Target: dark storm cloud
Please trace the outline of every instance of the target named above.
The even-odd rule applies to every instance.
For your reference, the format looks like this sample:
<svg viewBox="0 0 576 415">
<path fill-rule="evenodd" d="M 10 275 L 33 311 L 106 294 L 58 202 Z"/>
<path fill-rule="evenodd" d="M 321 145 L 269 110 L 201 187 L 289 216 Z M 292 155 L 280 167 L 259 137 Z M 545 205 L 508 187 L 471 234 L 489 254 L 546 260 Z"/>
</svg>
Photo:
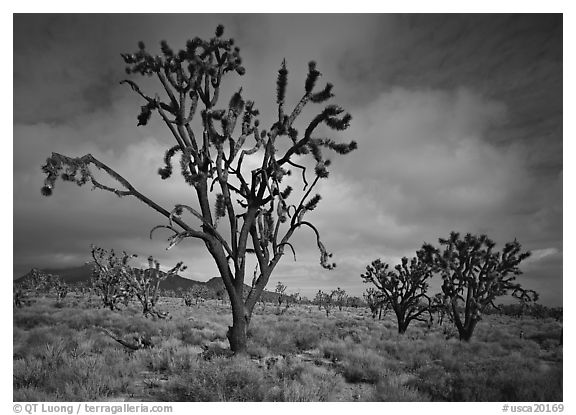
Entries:
<svg viewBox="0 0 576 415">
<path fill-rule="evenodd" d="M 382 89 L 396 87 L 449 90 L 465 86 L 488 98 L 504 102 L 512 109 L 506 127 L 492 132 L 486 138 L 498 141 L 528 141 L 535 151 L 530 161 L 541 173 L 556 174 L 561 167 L 562 139 L 562 15 L 429 15 L 383 16 L 379 31 L 371 38 L 368 47 L 355 49 L 339 62 L 343 78 L 356 83 L 356 99 L 365 102 L 376 98 Z"/>
<path fill-rule="evenodd" d="M 176 49 L 192 36 L 209 37 L 219 22 L 240 47 L 248 74 L 230 79 L 222 92 L 223 102 L 240 87 L 261 111 L 262 124 L 268 126 L 275 115 L 275 79 L 281 60 L 287 58 L 289 73 L 287 100 L 293 105 L 303 92 L 308 62 L 314 58 L 323 74 L 320 83 L 334 82 L 337 102 L 354 116 L 351 129 L 335 136 L 343 141 L 358 140 L 359 150 L 344 157 L 333 157 L 332 175 L 318 187 L 323 197 L 318 209 L 310 214 L 339 267 L 331 273 L 321 269 L 314 235 L 306 230 L 294 237 L 298 262 L 287 254 L 276 270 L 270 285 L 280 281 L 310 297 L 315 291 L 340 286 L 358 296 L 366 287 L 358 277 L 368 263 L 379 256 L 392 264 L 414 253 L 425 241 L 433 243 L 453 229 L 462 232 L 487 232 L 500 246 L 516 237 L 534 253 L 521 280 L 542 291 L 543 302 L 561 304 L 562 256 L 562 16 L 444 15 L 15 15 L 14 26 L 14 276 L 19 276 L 31 267 L 75 265 L 88 259 L 90 243 L 158 258 L 168 267 L 182 258 L 190 268 L 186 275 L 203 281 L 218 274 L 201 243 L 189 240 L 167 252 L 164 233 L 148 239 L 149 228 L 164 221 L 141 202 L 59 182 L 51 199 L 42 198 L 39 191 L 43 178 L 40 167 L 51 151 L 77 156 L 91 153 L 129 179 L 140 190 L 168 208 L 179 202 L 195 203 L 190 191 L 178 176 L 163 182 L 156 173 L 165 150 L 173 143 L 157 117 L 146 127 L 135 128 L 140 99 L 117 82 L 127 77 L 119 53 L 134 51 L 138 40 L 143 40 L 151 51 L 158 49 L 159 40 L 166 39 Z M 141 81 L 147 92 L 159 91 L 152 78 Z M 320 108 L 309 108 L 302 118 L 308 121 Z"/>
</svg>

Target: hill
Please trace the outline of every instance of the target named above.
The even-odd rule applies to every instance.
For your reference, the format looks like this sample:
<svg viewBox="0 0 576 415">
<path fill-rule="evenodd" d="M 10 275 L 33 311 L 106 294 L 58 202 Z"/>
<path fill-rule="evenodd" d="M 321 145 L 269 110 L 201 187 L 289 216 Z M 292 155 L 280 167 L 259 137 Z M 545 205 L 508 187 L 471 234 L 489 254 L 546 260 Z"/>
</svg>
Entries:
<svg viewBox="0 0 576 415">
<path fill-rule="evenodd" d="M 196 286 L 204 286 L 215 293 L 219 291 L 225 292 L 225 287 L 221 277 L 214 277 L 206 282 L 197 281 L 176 275 L 167 278 L 160 283 L 160 288 L 165 290 L 182 291 L 188 290 Z M 51 274 L 57 275 L 61 277 L 62 281 L 70 285 L 91 285 L 90 281 L 92 274 L 92 267 L 90 262 L 81 266 L 66 268 L 41 269 L 41 271 Z M 267 301 L 276 301 L 278 295 L 268 291 L 264 291 L 263 296 Z M 30 277 L 32 270 L 12 282 L 19 283 Z M 246 292 L 249 292 L 250 286 L 244 284 Z"/>
</svg>

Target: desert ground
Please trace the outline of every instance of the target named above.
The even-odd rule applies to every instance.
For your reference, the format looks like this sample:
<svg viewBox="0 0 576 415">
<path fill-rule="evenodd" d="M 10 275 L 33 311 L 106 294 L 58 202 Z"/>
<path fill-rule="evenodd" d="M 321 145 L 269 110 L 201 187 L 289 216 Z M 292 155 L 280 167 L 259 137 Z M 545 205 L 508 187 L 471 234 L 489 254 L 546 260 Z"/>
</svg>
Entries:
<svg viewBox="0 0 576 415">
<path fill-rule="evenodd" d="M 250 326 L 248 356 L 229 356 L 226 333 L 232 317 L 228 305 L 217 300 L 208 300 L 187 308 L 181 298 L 161 297 L 158 309 L 169 312 L 170 320 L 144 318 L 134 302 L 119 312 L 101 308 L 99 297 L 71 293 L 60 303 L 50 296 L 35 299 L 31 305 L 13 310 L 13 401 L 563 401 L 562 376 L 562 325 L 553 319 L 516 318 L 502 315 L 489 315 L 482 318 L 470 343 L 460 342 L 455 329 L 448 320 L 442 325 L 413 322 L 404 335 L 398 335 L 393 314 L 389 313 L 381 320 L 371 318 L 369 310 L 363 308 L 333 309 L 329 316 L 315 305 L 294 305 L 284 311 L 273 304 L 257 304 Z M 104 333 L 104 329 L 127 342 L 137 336 L 150 339 L 152 347 L 132 351 Z"/>
</svg>

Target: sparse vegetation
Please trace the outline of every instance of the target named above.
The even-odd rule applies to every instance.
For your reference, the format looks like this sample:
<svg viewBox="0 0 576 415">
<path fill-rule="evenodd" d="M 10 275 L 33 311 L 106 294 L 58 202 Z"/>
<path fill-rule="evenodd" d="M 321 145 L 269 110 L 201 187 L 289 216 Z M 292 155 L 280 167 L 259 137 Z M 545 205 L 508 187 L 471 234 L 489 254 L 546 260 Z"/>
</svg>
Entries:
<svg viewBox="0 0 576 415">
<path fill-rule="evenodd" d="M 158 303 L 172 315 L 172 320 L 147 319 L 143 316 L 138 302 L 133 301 L 121 312 L 95 308 L 99 301 L 74 301 L 80 294 L 71 291 L 63 308 L 55 307 L 55 294 L 37 299 L 31 306 L 14 309 L 14 401 L 134 400 L 138 401 L 344 401 L 562 401 L 562 326 L 553 318 L 516 318 L 498 314 L 488 315 L 478 323 L 474 341 L 461 343 L 455 330 L 448 337 L 440 326 L 430 328 L 416 320 L 407 334 L 400 336 L 390 314 L 380 321 L 371 319 L 371 312 L 365 308 L 342 311 L 334 310 L 328 320 L 323 310 L 300 305 L 291 306 L 281 317 L 256 309 L 253 323 L 248 331 L 247 356 L 230 357 L 226 352 L 227 330 L 231 318 L 226 306 L 215 300 L 207 300 L 192 308 L 185 307 L 180 297 L 162 297 Z M 150 339 L 154 347 L 131 350 L 101 332 L 100 327 L 104 327 L 128 340 L 137 337 Z"/>
<path fill-rule="evenodd" d="M 226 39 L 220 24 L 211 40 L 193 39 L 177 52 L 162 40 L 159 55 L 151 54 L 142 41 L 134 53 L 121 54 L 127 74 L 156 79 L 162 93 L 144 91 L 151 82 L 121 81 L 142 101 L 137 126 L 147 126 L 155 113 L 175 141 L 166 150 L 159 174 L 164 181 L 172 177 L 174 157 L 180 157 L 179 174 L 193 195 L 190 205 L 162 206 L 136 189 L 130 181 L 89 153 L 77 158 L 53 152 L 42 167 L 45 177 L 42 195 L 50 196 L 59 180 L 139 200 L 162 216 L 165 222 L 152 228 L 149 235 L 170 231 L 167 250 L 191 237 L 202 242 L 221 276 L 205 283 L 192 282 L 167 284 L 161 292 L 160 283 L 184 269 L 182 261 L 165 273 L 151 255 L 146 269 L 129 265 L 132 255 L 92 247 L 94 270 L 92 289 L 68 286 L 58 276 L 35 270 L 13 288 L 13 400 L 26 401 L 330 401 L 563 401 L 563 343 L 562 310 L 537 305 L 538 294 L 514 281 L 522 273 L 519 266 L 529 255 L 515 239 L 498 251 L 488 236 L 452 233 L 437 246 L 425 243 L 413 258 L 404 257 L 394 267 L 378 259 L 369 264 L 361 278 L 372 285 L 359 299 L 334 284 L 310 301 L 278 281 L 273 293 L 265 290 L 276 267 L 287 251 L 296 259 L 293 235 L 302 228 L 310 230 L 320 254 L 320 265 L 329 271 L 336 266 L 322 241 L 318 227 L 308 219 L 320 203 L 319 181 L 328 178 L 331 162 L 326 153 L 345 155 L 357 149 L 357 142 L 339 143 L 325 135 L 348 129 L 352 117 L 336 104 L 305 113 L 314 104 L 322 104 L 334 97 L 332 83 L 320 89 L 316 86 L 321 75 L 315 62 L 310 62 L 299 99 L 290 107 L 287 96 L 288 66 L 284 59 L 277 72 L 274 117 L 264 129 L 255 101 L 246 99 L 242 87 L 223 105 L 220 99 L 224 80 L 231 74 L 244 75 L 246 70 L 234 39 Z M 246 284 L 247 272 L 248 255 L 254 255 L 256 265 L 250 286 Z M 509 294 L 519 303 L 497 307 L 496 298 Z M 437 278 L 441 293 L 428 293 L 429 283 Z M 276 304 L 276 312 L 266 312 L 266 303 Z M 295 127 L 303 118 L 307 121 L 300 133 Z M 303 188 L 286 184 L 287 175 Z M 109 179 L 105 185 L 97 172 Z"/>
</svg>

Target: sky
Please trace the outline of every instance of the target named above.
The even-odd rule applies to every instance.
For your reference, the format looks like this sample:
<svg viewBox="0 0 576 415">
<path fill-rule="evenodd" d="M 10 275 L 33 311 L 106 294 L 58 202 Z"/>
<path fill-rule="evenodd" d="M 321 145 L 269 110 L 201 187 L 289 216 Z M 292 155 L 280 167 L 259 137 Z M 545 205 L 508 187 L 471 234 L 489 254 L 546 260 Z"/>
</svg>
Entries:
<svg viewBox="0 0 576 415">
<path fill-rule="evenodd" d="M 517 280 L 525 287 L 539 291 L 542 304 L 562 306 L 563 211 L 562 70 L 562 15 L 400 15 L 396 14 L 282 15 L 251 14 L 235 15 L 14 15 L 13 188 L 13 276 L 19 277 L 33 267 L 54 268 L 80 265 L 89 260 L 90 244 L 158 258 L 167 268 L 182 260 L 189 268 L 182 276 L 204 281 L 219 274 L 202 243 L 189 239 L 167 252 L 166 234 L 149 239 L 150 228 L 166 221 L 140 201 L 57 181 L 52 198 L 40 196 L 44 178 L 40 168 L 52 151 L 76 157 L 90 153 L 129 179 L 140 191 L 169 208 L 177 203 L 194 203 L 194 193 L 177 174 L 165 182 L 157 175 L 165 151 L 175 143 L 159 118 L 153 117 L 149 125 L 136 127 L 141 99 L 119 82 L 127 77 L 119 53 L 134 52 L 140 39 L 155 54 L 163 38 L 176 50 L 192 37 L 211 37 L 217 24 L 225 25 L 225 37 L 233 37 L 240 48 L 247 75 L 228 78 L 222 92 L 222 106 L 240 86 L 245 97 L 255 100 L 263 127 L 274 123 L 276 74 L 284 57 L 289 71 L 287 106 L 292 107 L 303 93 L 308 61 L 315 60 L 325 82 L 334 83 L 335 102 L 353 115 L 350 129 L 331 135 L 338 140 L 358 142 L 358 150 L 346 156 L 333 156 L 330 177 L 319 184 L 322 200 L 310 217 L 338 266 L 332 272 L 321 268 L 314 235 L 304 230 L 294 237 L 297 261 L 287 254 L 276 269 L 268 285 L 271 289 L 281 280 L 289 289 L 312 298 L 316 291 L 340 287 L 357 296 L 367 288 L 359 276 L 373 259 L 379 258 L 394 265 L 404 256 L 412 257 L 425 241 L 435 244 L 452 231 L 488 234 L 500 247 L 516 238 L 533 255 L 520 266 L 524 272 Z M 303 113 L 300 130 L 320 109 L 311 107 Z M 140 84 L 148 91 L 159 93 L 161 86 L 147 79 Z"/>
</svg>

